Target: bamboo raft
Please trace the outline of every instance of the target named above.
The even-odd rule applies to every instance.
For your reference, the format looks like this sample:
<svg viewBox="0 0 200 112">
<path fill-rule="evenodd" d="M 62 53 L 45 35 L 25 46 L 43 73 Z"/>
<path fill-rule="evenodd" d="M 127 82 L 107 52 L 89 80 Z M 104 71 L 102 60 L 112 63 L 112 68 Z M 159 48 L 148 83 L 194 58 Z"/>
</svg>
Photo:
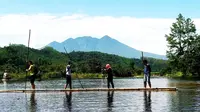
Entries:
<svg viewBox="0 0 200 112">
<path fill-rule="evenodd" d="M 37 92 L 79 92 L 94 91 L 176 91 L 179 89 L 175 88 L 116 88 L 112 89 L 104 88 L 86 88 L 84 89 L 36 89 L 34 90 L 30 89 L 10 90 L 0 90 L 0 93 L 22 93 Z"/>
</svg>

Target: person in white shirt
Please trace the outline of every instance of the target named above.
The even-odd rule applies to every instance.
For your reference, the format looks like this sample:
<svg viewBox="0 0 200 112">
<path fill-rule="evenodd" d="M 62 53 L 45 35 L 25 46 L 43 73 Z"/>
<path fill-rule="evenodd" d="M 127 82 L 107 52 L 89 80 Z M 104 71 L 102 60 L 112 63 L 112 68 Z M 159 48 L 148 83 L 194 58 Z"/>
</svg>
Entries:
<svg viewBox="0 0 200 112">
<path fill-rule="evenodd" d="M 70 88 L 71 89 L 72 89 L 72 85 L 71 76 L 71 65 L 70 64 L 72 63 L 68 62 L 68 65 L 66 67 L 66 83 L 64 88 L 66 89 L 69 84 Z"/>
<path fill-rule="evenodd" d="M 7 70 L 6 69 L 3 75 L 3 79 L 9 79 L 10 78 L 9 74 Z"/>
</svg>

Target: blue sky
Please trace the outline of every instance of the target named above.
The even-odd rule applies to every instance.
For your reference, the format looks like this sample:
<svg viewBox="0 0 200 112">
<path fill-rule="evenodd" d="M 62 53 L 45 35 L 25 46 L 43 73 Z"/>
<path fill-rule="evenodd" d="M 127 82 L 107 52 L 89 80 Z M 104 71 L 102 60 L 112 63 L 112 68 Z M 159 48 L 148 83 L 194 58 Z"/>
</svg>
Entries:
<svg viewBox="0 0 200 112">
<path fill-rule="evenodd" d="M 84 13 L 90 15 L 94 15 L 102 16 L 100 15 L 119 16 L 132 16 L 139 17 L 166 18 L 173 18 L 175 17 L 180 13 L 193 18 L 200 17 L 200 14 L 197 12 L 200 10 L 199 3 L 200 5 L 200 0 L 0 0 L 0 14 L 17 13 L 24 14 L 45 13 L 61 14 L 66 13 L 70 14 L 75 13 Z"/>
<path fill-rule="evenodd" d="M 165 34 L 169 34 L 172 23 L 176 21 L 176 18 L 180 12 L 187 18 L 191 18 L 194 22 L 196 26 L 198 32 L 200 35 L 200 5 L 200 0 L 0 0 L 0 47 L 8 45 L 11 43 L 27 45 L 28 30 L 31 29 L 31 42 L 30 46 L 34 48 L 41 48 L 53 41 L 61 42 L 69 38 L 74 38 L 84 36 L 90 36 L 98 38 L 108 35 L 117 40 L 129 46 L 142 51 L 165 55 L 167 48 L 167 44 Z"/>
</svg>

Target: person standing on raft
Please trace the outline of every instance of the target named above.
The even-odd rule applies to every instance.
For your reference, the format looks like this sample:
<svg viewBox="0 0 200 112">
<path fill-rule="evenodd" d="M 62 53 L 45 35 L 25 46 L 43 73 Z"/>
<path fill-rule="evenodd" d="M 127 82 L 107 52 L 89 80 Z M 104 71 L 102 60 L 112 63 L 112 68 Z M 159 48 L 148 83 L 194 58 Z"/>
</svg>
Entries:
<svg viewBox="0 0 200 112">
<path fill-rule="evenodd" d="M 110 65 L 111 64 L 106 64 L 106 71 L 108 75 L 107 78 L 107 87 L 110 88 L 110 82 L 112 86 L 113 89 L 114 87 L 113 78 L 113 74 L 112 69 Z"/>
<path fill-rule="evenodd" d="M 71 90 L 72 88 L 71 75 L 71 65 L 70 64 L 72 63 L 68 62 L 68 65 L 66 67 L 66 83 L 64 87 L 66 89 L 69 84 L 70 88 Z"/>
<path fill-rule="evenodd" d="M 35 84 L 34 83 L 36 76 L 36 71 L 35 73 L 36 69 L 36 68 L 32 61 L 30 61 L 28 62 L 29 68 L 25 70 L 28 72 L 28 70 L 30 74 L 29 79 L 33 90 L 34 88 L 35 90 Z"/>
<path fill-rule="evenodd" d="M 151 68 L 147 61 L 148 60 L 143 60 L 144 68 L 144 87 L 145 89 L 147 85 L 147 81 L 149 86 L 151 89 L 150 75 L 151 77 Z"/>
</svg>

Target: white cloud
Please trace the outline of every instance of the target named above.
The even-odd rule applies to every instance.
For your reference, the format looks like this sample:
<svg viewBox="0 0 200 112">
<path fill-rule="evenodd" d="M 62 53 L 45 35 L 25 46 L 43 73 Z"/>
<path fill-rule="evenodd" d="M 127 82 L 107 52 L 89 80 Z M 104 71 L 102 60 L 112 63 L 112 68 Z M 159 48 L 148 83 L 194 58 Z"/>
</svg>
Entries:
<svg viewBox="0 0 200 112">
<path fill-rule="evenodd" d="M 124 17 L 100 16 L 91 16 L 79 14 L 60 16 L 48 14 L 23 15 L 22 15 L 15 14 L 11 15 L 6 15 L 0 16 L 0 46 L 4 46 L 10 43 L 22 44 L 27 45 L 28 37 L 28 30 L 30 29 L 32 30 L 31 35 L 31 41 L 30 46 L 36 48 L 40 48 L 53 41 L 61 42 L 70 37 L 74 38 L 80 36 L 91 36 L 99 38 L 105 35 L 108 35 L 118 40 L 119 41 L 139 50 L 160 54 L 165 54 L 167 48 L 166 46 L 167 42 L 164 36 L 165 34 L 169 33 L 172 23 L 175 22 L 175 18 L 171 19 L 164 19 L 146 18 Z M 200 28 L 200 19 L 193 19 L 195 24 L 197 28 Z"/>
</svg>

